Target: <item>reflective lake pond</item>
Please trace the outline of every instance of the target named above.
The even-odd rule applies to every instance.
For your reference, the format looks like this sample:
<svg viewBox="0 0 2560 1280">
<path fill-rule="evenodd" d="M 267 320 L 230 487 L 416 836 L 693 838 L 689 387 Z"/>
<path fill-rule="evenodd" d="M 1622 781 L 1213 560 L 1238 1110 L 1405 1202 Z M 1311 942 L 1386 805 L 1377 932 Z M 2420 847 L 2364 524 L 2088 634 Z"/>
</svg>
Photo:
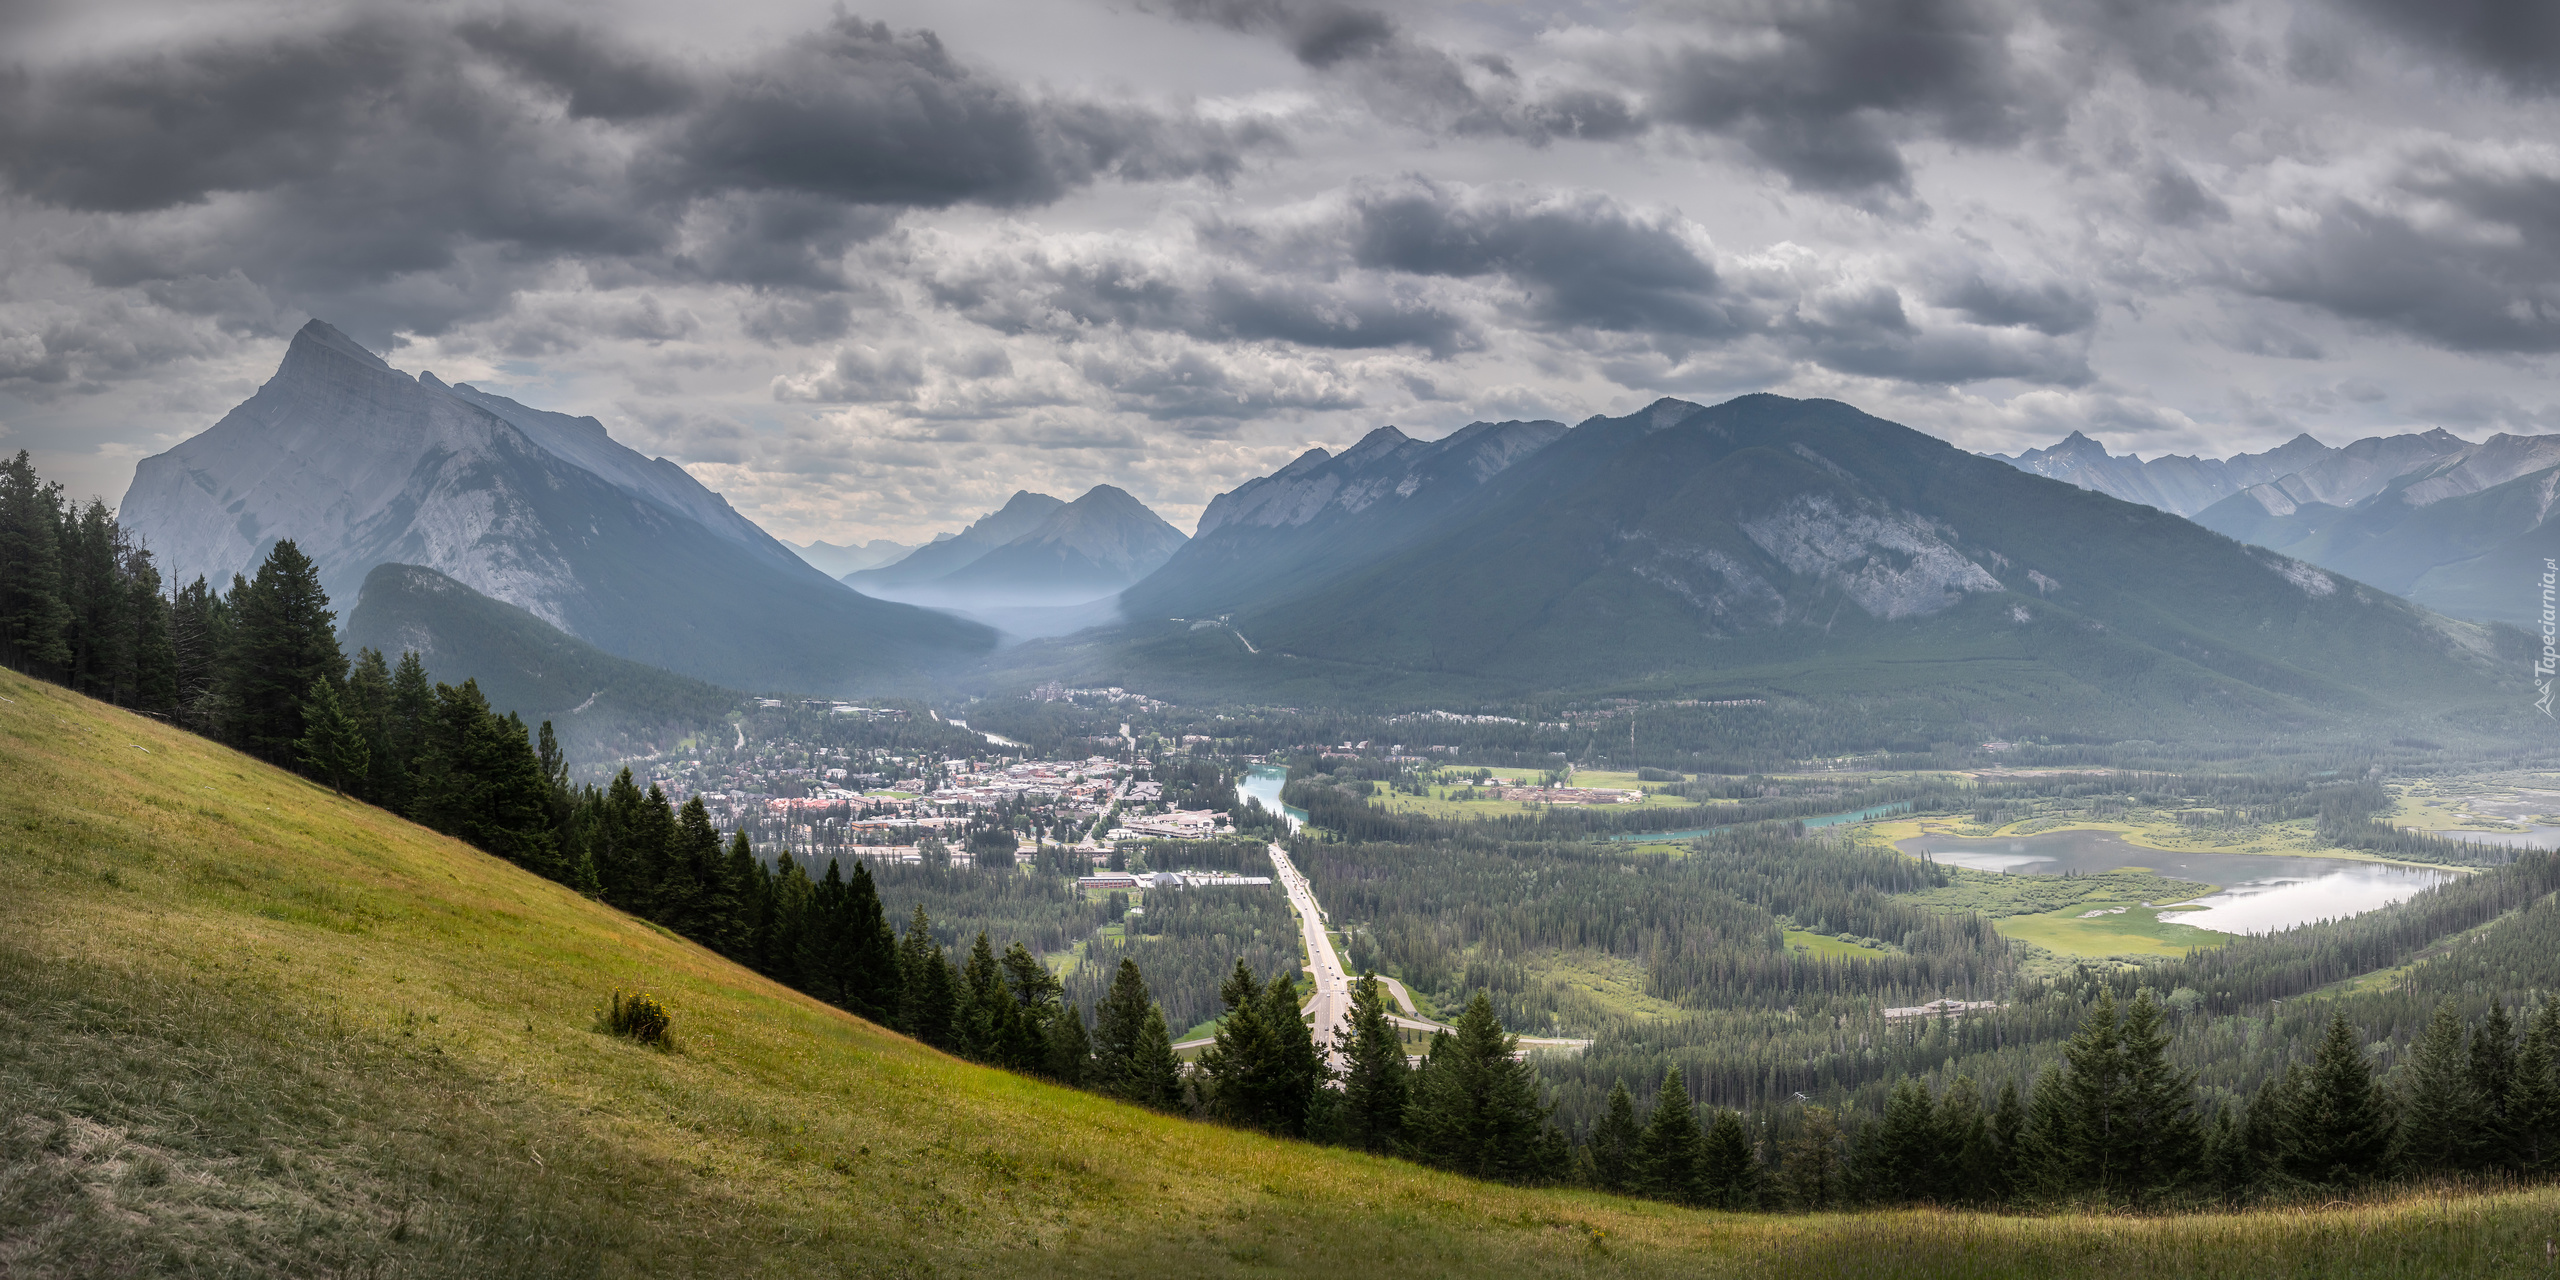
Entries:
<svg viewBox="0 0 2560 1280">
<path fill-rule="evenodd" d="M 2213 885 L 2220 891 L 2194 901 L 2196 908 L 2161 917 L 2225 933 L 2259 934 L 2317 920 L 2345 918 L 2391 904 L 2451 877 L 2451 872 L 2333 858 L 2157 850 L 2134 845 L 2112 832 L 2067 831 L 2015 837 L 1976 839 L 1919 835 L 1896 844 L 1907 854 L 1926 854 L 1947 865 L 2014 874 L 2091 873 L 2143 867 L 2163 876 Z"/>
</svg>

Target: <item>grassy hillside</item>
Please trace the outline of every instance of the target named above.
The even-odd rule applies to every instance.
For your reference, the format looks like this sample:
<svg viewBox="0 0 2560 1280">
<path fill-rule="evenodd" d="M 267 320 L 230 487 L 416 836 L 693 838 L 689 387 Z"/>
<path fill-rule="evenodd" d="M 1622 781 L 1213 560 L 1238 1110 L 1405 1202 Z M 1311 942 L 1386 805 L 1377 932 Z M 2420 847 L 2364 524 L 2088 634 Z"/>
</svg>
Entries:
<svg viewBox="0 0 2560 1280">
<path fill-rule="evenodd" d="M 2278 1275 L 2546 1275 L 2543 1240 L 2560 1220 L 2560 1191 L 2165 1221 L 1908 1213 L 1837 1217 L 1730 1217 L 1575 1193 L 1509 1190 L 1166 1118 L 958 1062 L 829 1009 L 512 867 L 221 748 L 3 671 L 0 678 L 0 1274 L 951 1275 L 1298 1274 L 1355 1269 L 1410 1275 Z M 614 986 L 649 988 L 674 1008 L 681 1053 L 644 1050 L 593 1031 L 592 1007 Z"/>
</svg>

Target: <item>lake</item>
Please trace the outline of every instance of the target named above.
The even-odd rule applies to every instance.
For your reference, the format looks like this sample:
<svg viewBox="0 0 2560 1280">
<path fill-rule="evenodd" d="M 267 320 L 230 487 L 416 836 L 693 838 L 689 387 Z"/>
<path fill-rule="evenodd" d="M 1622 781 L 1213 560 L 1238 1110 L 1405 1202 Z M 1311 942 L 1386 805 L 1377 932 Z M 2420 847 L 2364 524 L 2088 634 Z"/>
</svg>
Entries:
<svg viewBox="0 0 2560 1280">
<path fill-rule="evenodd" d="M 1238 786 L 1239 793 L 1246 798 L 1258 800 L 1266 810 L 1283 814 L 1288 819 L 1292 830 L 1305 821 L 1308 813 L 1302 809 L 1283 805 L 1280 798 L 1287 776 L 1286 767 L 1264 765 L 1250 768 Z"/>
<path fill-rule="evenodd" d="M 2132 844 L 2111 831 L 2065 831 L 2001 838 L 1912 837 L 1896 844 L 1906 854 L 1927 854 L 1941 863 L 1979 870 L 2021 874 L 2091 873 L 2143 867 L 2166 877 L 2210 884 L 2220 891 L 2193 901 L 2201 909 L 2164 914 L 2162 919 L 2232 934 L 2260 934 L 2318 920 L 2344 918 L 2386 906 L 2452 877 L 2452 872 L 2335 858 L 2157 850 Z"/>
</svg>

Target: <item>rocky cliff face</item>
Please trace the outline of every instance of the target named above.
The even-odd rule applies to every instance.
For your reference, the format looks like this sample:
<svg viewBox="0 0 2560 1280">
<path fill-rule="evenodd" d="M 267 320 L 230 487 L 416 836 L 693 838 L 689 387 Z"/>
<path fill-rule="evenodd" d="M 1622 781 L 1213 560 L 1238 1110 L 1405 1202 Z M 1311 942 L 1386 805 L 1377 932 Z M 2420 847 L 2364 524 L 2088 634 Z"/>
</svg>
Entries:
<svg viewBox="0 0 2560 1280">
<path fill-rule="evenodd" d="M 344 614 L 371 568 L 386 563 L 424 565 L 618 655 L 741 688 L 831 689 L 867 674 L 908 669 L 943 643 L 982 648 L 987 637 L 965 624 L 863 599 L 815 570 L 669 461 L 647 458 L 611 440 L 601 425 L 397 370 L 317 320 L 295 336 L 275 377 L 210 429 L 139 465 L 120 518 L 150 544 L 175 583 L 202 575 L 220 585 L 254 568 L 276 541 L 290 537 L 320 565 L 323 584 Z"/>
</svg>

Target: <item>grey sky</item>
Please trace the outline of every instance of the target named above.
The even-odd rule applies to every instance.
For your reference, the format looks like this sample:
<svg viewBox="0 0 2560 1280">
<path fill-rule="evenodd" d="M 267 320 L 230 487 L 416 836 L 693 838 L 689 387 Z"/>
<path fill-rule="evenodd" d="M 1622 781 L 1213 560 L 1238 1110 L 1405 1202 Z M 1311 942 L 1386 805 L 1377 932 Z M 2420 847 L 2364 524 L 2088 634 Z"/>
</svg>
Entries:
<svg viewBox="0 0 2560 1280">
<path fill-rule="evenodd" d="M 1380 5 L 1282 0 L 637 4 L 518 7 L 32 1 L 1 7 L 0 439 L 82 494 L 120 495 L 135 461 L 205 427 L 271 372 L 292 329 L 317 314 L 413 369 L 604 420 L 619 439 L 679 461 L 782 537 L 918 537 L 961 524 L 1014 491 L 1120 483 L 1185 528 L 1213 492 L 1386 422 L 1429 437 L 1479 418 L 1563 418 L 1757 390 L 1836 397 L 1977 449 L 2015 450 L 2083 428 L 2120 451 L 2232 453 L 2308 431 L 2330 442 L 2439 424 L 2463 435 L 2560 429 L 2548 376 L 2560 337 L 2560 13 L 2545 3 L 2393 0 Z"/>
</svg>

